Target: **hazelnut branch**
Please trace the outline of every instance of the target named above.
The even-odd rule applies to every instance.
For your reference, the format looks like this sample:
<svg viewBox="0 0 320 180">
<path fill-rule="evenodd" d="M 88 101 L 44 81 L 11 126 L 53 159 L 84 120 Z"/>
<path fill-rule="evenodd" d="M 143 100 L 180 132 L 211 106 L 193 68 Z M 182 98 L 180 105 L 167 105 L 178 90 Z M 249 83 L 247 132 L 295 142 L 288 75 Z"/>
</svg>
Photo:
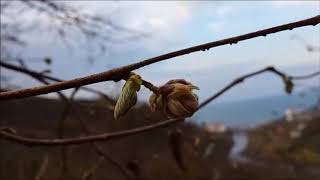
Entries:
<svg viewBox="0 0 320 180">
<path fill-rule="evenodd" d="M 179 56 L 188 54 L 199 51 L 203 51 L 208 50 L 211 48 L 228 44 L 232 45 L 242 41 L 278 32 L 311 25 L 315 26 L 320 23 L 320 15 L 314 17 L 295 22 L 273 27 L 250 33 L 221 40 L 211 42 L 187 48 L 165 54 L 132 64 L 113 69 L 108 71 L 84 77 L 43 86 L 18 90 L 15 90 L 3 92 L 0 93 L 0 100 L 4 100 L 22 98 L 44 94 L 63 90 L 82 86 L 99 82 L 112 80 L 114 81 L 118 81 L 127 77 L 130 72 L 136 69 L 158 62 L 162 61 Z"/>
</svg>

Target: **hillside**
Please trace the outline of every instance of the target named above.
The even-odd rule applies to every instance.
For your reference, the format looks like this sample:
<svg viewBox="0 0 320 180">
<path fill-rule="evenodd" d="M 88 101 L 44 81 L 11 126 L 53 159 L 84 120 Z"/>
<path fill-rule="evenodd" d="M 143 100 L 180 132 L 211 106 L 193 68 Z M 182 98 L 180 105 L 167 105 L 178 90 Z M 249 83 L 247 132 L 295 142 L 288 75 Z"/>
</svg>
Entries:
<svg viewBox="0 0 320 180">
<path fill-rule="evenodd" d="M 278 138 L 275 133 L 275 128 L 282 124 L 285 131 L 297 126 L 298 121 L 288 122 L 282 119 L 276 120 L 252 130 L 248 134 L 249 143 L 243 156 L 236 160 L 229 157 L 234 143 L 234 136 L 238 135 L 231 130 L 220 134 L 210 133 L 198 125 L 188 121 L 168 128 L 163 128 L 133 136 L 104 143 L 99 143 L 104 153 L 108 154 L 129 172 L 131 176 L 142 179 L 212 179 L 227 178 L 264 179 L 272 170 L 274 178 L 318 177 L 319 173 L 310 170 L 309 166 L 316 167 L 320 164 L 315 157 L 319 156 L 319 150 L 318 135 L 314 136 L 319 130 L 318 122 L 319 112 L 309 113 L 312 120 L 305 122 L 313 124 L 307 127 L 315 127 L 311 130 L 305 129 L 306 135 L 301 137 L 302 142 L 297 139 L 291 145 L 303 142 L 306 137 L 311 140 L 304 145 L 305 152 L 298 146 L 297 151 L 294 147 L 291 154 L 283 151 L 281 144 L 288 144 L 288 138 Z M 58 100 L 38 98 L 30 98 L 14 101 L 6 101 L 0 102 L 0 117 L 2 125 L 14 128 L 18 134 L 29 137 L 46 138 L 52 138 L 57 137 L 58 123 L 65 108 L 65 103 Z M 85 136 L 80 121 L 84 120 L 94 134 L 123 130 L 150 124 L 164 120 L 161 114 L 151 113 L 147 105 L 141 104 L 132 109 L 124 118 L 118 121 L 113 119 L 112 106 L 106 100 L 98 100 L 94 101 L 77 101 L 67 119 L 65 126 L 65 137 Z M 48 156 L 48 166 L 42 176 L 45 179 L 57 179 L 61 171 L 61 147 L 30 147 L 1 140 L 1 161 L 3 165 L 1 169 L 1 179 L 31 179 L 36 176 L 44 159 Z M 66 159 L 67 167 L 62 179 L 79 179 L 89 172 L 91 179 L 121 179 L 125 178 L 116 167 L 106 160 L 101 160 L 101 156 L 97 155 L 90 144 L 68 146 Z M 174 140 L 170 134 L 178 131 L 182 132 L 178 141 Z M 307 167 L 305 171 L 298 171 L 292 172 L 292 163 L 297 167 Z M 311 146 L 315 148 L 311 156 L 300 156 L 309 151 Z M 295 161 L 289 161 L 288 157 L 299 158 Z M 313 164 L 302 158 L 310 158 Z M 267 163 L 273 161 L 277 163 Z"/>
</svg>

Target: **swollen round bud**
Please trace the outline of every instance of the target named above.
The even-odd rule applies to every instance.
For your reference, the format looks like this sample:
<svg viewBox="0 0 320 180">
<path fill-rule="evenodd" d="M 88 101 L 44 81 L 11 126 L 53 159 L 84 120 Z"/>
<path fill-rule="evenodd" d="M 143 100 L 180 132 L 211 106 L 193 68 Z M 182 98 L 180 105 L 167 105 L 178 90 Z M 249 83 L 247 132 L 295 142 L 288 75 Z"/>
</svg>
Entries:
<svg viewBox="0 0 320 180">
<path fill-rule="evenodd" d="M 194 88 L 199 90 L 198 87 L 182 79 L 177 79 L 175 80 L 171 80 L 159 88 L 158 94 L 153 93 L 149 99 L 150 106 L 152 111 L 160 111 L 164 114 L 169 118 L 183 118 L 192 116 L 199 106 L 198 97 L 197 95 L 193 93 Z"/>
</svg>

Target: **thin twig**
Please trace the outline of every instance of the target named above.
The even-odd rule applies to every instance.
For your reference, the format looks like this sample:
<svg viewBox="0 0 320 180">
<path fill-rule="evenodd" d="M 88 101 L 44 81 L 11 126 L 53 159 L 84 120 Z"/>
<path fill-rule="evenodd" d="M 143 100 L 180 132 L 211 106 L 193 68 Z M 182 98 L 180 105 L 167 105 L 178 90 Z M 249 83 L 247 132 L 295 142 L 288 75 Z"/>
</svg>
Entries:
<svg viewBox="0 0 320 180">
<path fill-rule="evenodd" d="M 72 145 L 88 143 L 95 141 L 97 142 L 100 141 L 105 141 L 103 142 L 138 134 L 138 133 L 147 132 L 153 130 L 157 128 L 169 126 L 180 121 L 183 121 L 183 119 L 172 119 L 164 121 L 158 123 L 141 127 L 128 130 L 120 131 L 112 133 L 105 133 L 97 135 L 92 135 L 88 136 L 71 138 L 59 139 L 41 139 L 24 137 L 19 135 L 12 134 L 2 130 L 0 130 L 0 137 L 7 140 L 31 146 L 46 146 L 67 145 Z"/>
<path fill-rule="evenodd" d="M 98 168 L 101 163 L 105 160 L 109 161 L 112 165 L 118 169 L 122 175 L 123 175 L 128 179 L 132 178 L 131 177 L 129 173 L 118 161 L 111 157 L 108 153 L 104 152 L 102 147 L 97 143 L 95 142 L 91 142 L 93 148 L 100 157 L 99 162 L 100 163 L 96 163 L 93 167 L 89 168 L 89 170 L 85 171 L 86 173 L 84 174 L 88 175 L 88 173 L 92 174 Z M 91 133 L 91 131 L 89 128 L 88 123 L 87 125 L 83 119 L 79 117 L 79 121 L 84 132 L 88 135 L 92 134 Z"/>
<path fill-rule="evenodd" d="M 185 119 L 171 119 L 164 121 L 158 123 L 128 130 L 120 131 L 112 133 L 105 133 L 96 135 L 92 135 L 83 137 L 79 137 L 62 139 L 41 139 L 24 137 L 19 135 L 14 134 L 1 130 L 0 131 L 0 137 L 7 140 L 12 141 L 23 144 L 30 145 L 44 146 L 63 145 L 71 145 L 87 143 L 101 141 L 108 141 L 129 136 L 134 135 L 141 133 L 150 131 L 157 128 L 166 127 L 182 121 Z M 231 82 L 230 84 L 223 88 L 212 96 L 210 97 L 200 104 L 198 110 L 202 108 L 215 99 L 220 96 L 233 87 L 238 84 L 242 82 L 246 79 L 251 77 L 268 71 L 273 73 L 281 77 L 292 77 L 292 79 L 299 79 L 300 76 L 294 76 L 289 76 L 273 67 L 269 66 L 258 71 L 253 72 L 240 77 Z M 301 76 L 302 77 L 308 77 L 306 76 Z"/>
<path fill-rule="evenodd" d="M 63 138 L 64 130 L 64 126 L 65 122 L 67 119 L 70 112 L 70 107 L 68 98 L 62 93 L 59 91 L 56 92 L 63 101 L 67 103 L 66 107 L 62 113 L 60 118 L 58 122 L 57 131 L 57 137 L 59 138 Z M 60 175 L 58 179 L 62 179 L 66 172 L 68 171 L 67 166 L 67 148 L 66 146 L 62 146 L 61 149 L 61 171 Z M 47 81 L 40 77 L 35 76 L 31 76 L 33 77 L 41 82 L 45 84 L 49 84 Z M 77 91 L 77 88 L 75 88 L 75 90 L 73 92 Z"/>
<path fill-rule="evenodd" d="M 92 177 L 95 172 L 96 172 L 99 167 L 104 161 L 105 160 L 101 155 L 101 157 L 93 166 L 89 166 L 91 167 L 83 171 L 82 176 L 81 174 L 81 179 L 86 180 L 89 178 L 87 177 Z"/>
<path fill-rule="evenodd" d="M 62 100 L 64 100 L 67 104 L 66 110 L 62 113 L 62 117 L 58 124 L 59 124 L 58 128 L 59 136 L 58 138 L 62 138 L 63 132 L 63 125 L 70 112 L 72 107 L 72 103 L 77 92 L 78 92 L 79 88 L 75 88 L 71 94 L 69 98 L 69 99 L 59 91 L 57 92 L 60 96 Z M 115 160 L 112 158 L 107 154 L 103 152 L 102 148 L 97 145 L 99 144 L 93 143 L 93 147 L 99 156 L 103 157 L 103 159 L 107 160 L 119 170 L 125 177 L 129 179 L 130 177 L 129 173 Z M 68 150 L 66 146 L 63 146 L 61 151 L 62 159 L 62 164 L 61 168 L 62 170 L 59 179 L 62 179 L 65 174 L 67 171 L 67 162 L 66 164 L 67 158 L 67 152 Z M 80 117 L 79 119 L 82 126 L 86 134 L 90 133 L 89 129 L 88 129 L 87 125 L 85 125 L 83 121 Z"/>
<path fill-rule="evenodd" d="M 289 78 L 291 78 L 293 80 L 300 80 L 309 79 L 317 76 L 320 75 L 320 71 L 318 71 L 307 75 L 299 76 L 289 76 Z"/>
<path fill-rule="evenodd" d="M 62 113 L 59 122 L 58 120 L 57 133 L 57 138 L 63 139 L 64 130 L 64 126 L 65 122 L 67 119 L 70 112 L 71 104 L 70 104 L 68 99 L 62 92 L 58 91 L 56 92 L 61 99 L 62 101 L 66 102 L 66 107 Z M 61 149 L 61 163 L 62 161 L 61 169 L 61 173 L 58 179 L 62 179 L 66 172 L 68 171 L 67 166 L 67 148 L 66 146 L 62 146 Z M 34 74 L 29 74 L 30 76 L 44 84 L 48 85 L 49 83 L 49 82 L 40 76 L 38 76 Z M 21 59 L 20 63 L 23 69 L 28 69 L 28 68 Z M 73 97 L 78 90 L 78 88 L 75 88 L 71 95 L 70 99 L 73 99 Z"/>
<path fill-rule="evenodd" d="M 21 98 L 39 95 L 63 90 L 100 82 L 113 80 L 114 81 L 118 81 L 127 77 L 131 71 L 154 63 L 162 61 L 179 56 L 188 54 L 199 51 L 203 51 L 208 50 L 211 48 L 228 44 L 235 44 L 242 41 L 254 38 L 261 36 L 265 36 L 269 34 L 276 33 L 281 31 L 290 30 L 301 27 L 306 26 L 312 25 L 314 26 L 320 23 L 320 15 L 314 17 L 295 22 L 273 27 L 258 31 L 234 37 L 203 44 L 172 52 L 132 64 L 113 69 L 108 71 L 84 77 L 62 82 L 55 83 L 50 85 L 31 88 L 26 89 L 16 90 L 5 92 L 0 93 L 0 100 Z"/>
<path fill-rule="evenodd" d="M 71 108 L 72 104 L 70 103 L 73 99 L 76 94 L 77 91 L 78 93 L 79 88 L 75 88 L 68 99 L 65 95 L 60 92 L 61 95 L 60 96 L 62 100 L 66 103 L 66 107 L 63 112 L 61 117 L 58 123 L 58 136 L 60 136 L 62 138 L 65 133 L 64 126 L 67 119 L 71 113 Z M 63 179 L 68 170 L 67 162 L 68 154 L 68 147 L 66 146 L 62 146 L 61 149 L 61 161 L 62 163 L 61 168 L 61 172 L 59 177 L 57 178 L 59 179 Z"/>
<path fill-rule="evenodd" d="M 263 73 L 267 71 L 272 72 L 281 77 L 286 76 L 286 75 L 273 67 L 270 66 L 263 69 L 247 74 L 240 77 L 234 80 L 229 84 L 219 91 L 212 96 L 208 98 L 203 102 L 199 105 L 198 110 L 202 108 L 215 99 L 227 91 L 234 86 L 238 84 L 243 82 L 246 79 L 259 74 Z"/>
<path fill-rule="evenodd" d="M 149 89 L 151 91 L 157 94 L 159 90 L 158 87 L 154 86 L 152 83 L 145 80 L 142 80 L 142 85 Z"/>
<path fill-rule="evenodd" d="M 98 143 L 92 142 L 91 143 L 93 148 L 97 154 L 101 157 L 99 161 L 100 162 L 104 160 L 105 160 L 109 161 L 112 165 L 118 169 L 122 175 L 123 175 L 128 179 L 130 179 L 130 174 L 125 170 L 127 169 L 123 168 L 121 164 L 117 161 L 113 159 L 113 158 L 103 151 L 102 147 L 100 147 Z M 79 117 L 79 120 L 82 128 L 87 135 L 88 135 L 91 133 L 89 127 L 84 121 L 84 120 Z M 72 106 L 72 103 L 77 92 L 78 92 L 79 88 L 75 88 L 75 89 L 71 94 L 69 98 L 68 105 L 71 111 Z M 93 173 L 93 171 L 90 171 L 90 173 Z M 98 168 L 98 165 L 97 166 Z"/>
<path fill-rule="evenodd" d="M 263 69 L 240 77 L 234 80 L 228 85 L 212 96 L 208 98 L 203 102 L 199 105 L 198 110 L 202 108 L 215 99 L 234 86 L 238 84 L 243 82 L 246 79 L 251 77 L 268 71 L 269 72 L 271 72 L 283 78 L 285 76 L 292 80 L 303 80 L 312 78 L 317 76 L 320 75 L 320 71 L 305 75 L 299 76 L 293 76 L 287 75 L 284 73 L 271 66 L 270 66 Z"/>
<path fill-rule="evenodd" d="M 42 163 L 41 163 L 39 168 L 36 174 L 35 175 L 34 180 L 40 180 L 44 175 L 47 169 L 49 162 L 49 158 L 48 154 L 46 154 L 42 161 Z"/>
</svg>

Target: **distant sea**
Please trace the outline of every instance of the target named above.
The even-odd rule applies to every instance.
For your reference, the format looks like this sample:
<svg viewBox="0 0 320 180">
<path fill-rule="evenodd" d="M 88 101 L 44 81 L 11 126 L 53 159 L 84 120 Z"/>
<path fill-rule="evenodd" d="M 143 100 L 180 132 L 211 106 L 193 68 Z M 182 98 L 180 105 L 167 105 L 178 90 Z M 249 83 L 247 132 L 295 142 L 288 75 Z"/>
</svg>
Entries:
<svg viewBox="0 0 320 180">
<path fill-rule="evenodd" d="M 297 110 L 305 110 L 316 105 L 318 101 L 320 93 L 313 90 L 313 92 L 309 90 L 308 92 L 298 92 L 291 95 L 277 95 L 252 99 L 230 102 L 223 102 L 215 103 L 213 102 L 202 109 L 195 114 L 193 120 L 200 123 L 203 122 L 209 123 L 210 122 L 219 122 L 229 126 L 236 127 L 243 127 L 254 126 L 259 124 L 268 122 L 268 121 L 283 117 L 286 110 L 289 108 Z"/>
</svg>

